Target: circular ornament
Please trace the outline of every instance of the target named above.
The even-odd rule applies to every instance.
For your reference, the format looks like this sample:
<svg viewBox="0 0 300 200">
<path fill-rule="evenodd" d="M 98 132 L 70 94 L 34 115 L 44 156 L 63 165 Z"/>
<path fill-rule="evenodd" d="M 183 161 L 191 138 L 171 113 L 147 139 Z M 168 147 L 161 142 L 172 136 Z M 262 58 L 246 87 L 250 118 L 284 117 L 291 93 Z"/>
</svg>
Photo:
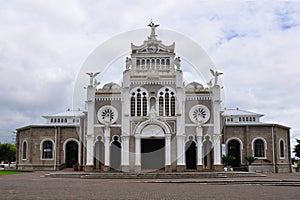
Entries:
<svg viewBox="0 0 300 200">
<path fill-rule="evenodd" d="M 98 110 L 97 115 L 97 117 L 100 123 L 105 124 L 112 124 L 116 122 L 118 117 L 118 113 L 117 109 L 112 106 L 108 105 L 102 107 Z"/>
<path fill-rule="evenodd" d="M 197 106 L 193 106 L 190 110 L 189 112 L 189 116 L 191 120 L 191 121 L 197 124 L 203 124 L 207 122 L 210 118 L 210 112 L 208 108 L 206 106 L 202 105 L 195 105 Z"/>
</svg>

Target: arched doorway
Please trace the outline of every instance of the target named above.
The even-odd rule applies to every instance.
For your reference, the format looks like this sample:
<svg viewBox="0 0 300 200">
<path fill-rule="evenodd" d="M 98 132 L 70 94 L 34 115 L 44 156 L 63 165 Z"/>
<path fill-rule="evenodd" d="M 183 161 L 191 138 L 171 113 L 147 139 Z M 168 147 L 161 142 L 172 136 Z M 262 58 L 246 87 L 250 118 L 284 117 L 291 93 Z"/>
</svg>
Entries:
<svg viewBox="0 0 300 200">
<path fill-rule="evenodd" d="M 212 154 L 213 155 L 212 143 L 209 138 L 208 136 L 204 138 L 206 139 L 205 140 L 203 144 L 204 162 L 204 168 L 207 169 L 212 169 L 213 158 Z"/>
<path fill-rule="evenodd" d="M 196 169 L 197 165 L 196 167 L 196 155 L 197 157 L 196 150 L 196 144 L 193 140 L 193 138 L 191 135 L 188 142 L 186 142 L 185 147 L 185 151 L 186 165 L 186 169 Z"/>
<path fill-rule="evenodd" d="M 241 165 L 241 155 L 240 151 L 241 153 L 240 142 L 238 140 L 234 139 L 233 139 L 229 141 L 227 146 L 228 150 L 227 148 L 228 155 L 230 155 L 234 157 L 235 157 L 235 159 L 229 162 L 229 166 L 230 165 L 233 167 L 240 167 Z"/>
<path fill-rule="evenodd" d="M 118 136 L 114 136 L 113 138 L 113 142 L 111 143 L 110 152 L 110 166 L 111 168 L 116 170 L 120 170 L 121 160 L 121 143 L 119 142 L 119 138 Z"/>
<path fill-rule="evenodd" d="M 94 165 L 95 169 L 102 169 L 104 161 L 104 143 L 102 142 L 102 138 L 103 137 L 99 136 L 98 135 L 97 140 L 95 144 L 94 151 Z"/>
<path fill-rule="evenodd" d="M 66 161 L 67 168 L 70 168 L 77 163 L 78 163 L 78 143 L 75 141 L 69 141 L 68 143 L 67 141 L 66 148 L 66 157 L 65 161 Z"/>
</svg>

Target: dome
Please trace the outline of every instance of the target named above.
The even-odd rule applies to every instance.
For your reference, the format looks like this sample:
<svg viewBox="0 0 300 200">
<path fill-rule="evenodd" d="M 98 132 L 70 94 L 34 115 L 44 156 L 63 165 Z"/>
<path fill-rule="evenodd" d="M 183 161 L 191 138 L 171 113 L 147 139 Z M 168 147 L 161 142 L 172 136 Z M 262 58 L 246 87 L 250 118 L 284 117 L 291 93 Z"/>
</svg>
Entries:
<svg viewBox="0 0 300 200">
<path fill-rule="evenodd" d="M 113 91 L 120 90 L 121 89 L 120 85 L 116 84 L 118 83 L 111 82 L 106 84 L 105 84 L 102 89 L 103 90 L 109 91 Z"/>
<path fill-rule="evenodd" d="M 203 91 L 204 89 L 203 85 L 197 82 L 192 82 L 186 85 L 186 90 L 192 92 Z"/>
</svg>

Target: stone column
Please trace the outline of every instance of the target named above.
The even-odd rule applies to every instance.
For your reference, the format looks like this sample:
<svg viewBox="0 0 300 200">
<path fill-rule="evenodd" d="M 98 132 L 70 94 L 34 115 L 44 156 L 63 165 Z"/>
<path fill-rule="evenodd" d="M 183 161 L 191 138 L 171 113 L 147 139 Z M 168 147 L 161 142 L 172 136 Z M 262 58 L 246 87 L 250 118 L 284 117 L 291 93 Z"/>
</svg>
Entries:
<svg viewBox="0 0 300 200">
<path fill-rule="evenodd" d="M 141 143 L 140 139 L 141 141 L 140 135 L 136 135 L 135 138 L 135 167 L 134 171 L 137 172 L 141 171 Z"/>
<path fill-rule="evenodd" d="M 166 134 L 165 139 L 165 171 L 168 172 L 172 172 L 171 161 L 171 134 Z"/>
<path fill-rule="evenodd" d="M 216 134 L 213 136 L 214 144 L 214 165 L 222 165 L 221 160 L 221 155 L 220 140 L 220 135 Z"/>
<path fill-rule="evenodd" d="M 185 141 L 185 136 L 183 135 L 178 135 L 176 136 L 177 140 L 177 170 L 178 172 L 185 171 L 185 143 L 184 139 Z"/>
<path fill-rule="evenodd" d="M 103 170 L 105 171 L 109 171 L 110 169 L 110 129 L 109 127 L 105 127 L 104 130 L 104 141 L 105 151 L 104 162 L 104 166 Z"/>
<path fill-rule="evenodd" d="M 95 92 L 96 90 L 94 86 L 93 85 L 89 85 L 87 88 L 87 102 L 86 100 L 87 108 L 87 133 L 86 137 L 87 141 L 87 148 L 86 146 L 87 152 L 87 158 L 86 162 L 85 171 L 93 171 L 94 165 L 93 161 L 94 155 L 93 143 L 94 135 L 94 123 L 95 103 Z"/>
<path fill-rule="evenodd" d="M 93 165 L 93 141 L 94 137 L 92 135 L 88 135 L 86 136 L 87 144 L 87 156 L 86 165 L 89 166 Z"/>
<path fill-rule="evenodd" d="M 197 169 L 198 171 L 202 170 L 203 166 L 203 157 L 202 148 L 203 144 L 202 146 L 203 129 L 201 126 L 197 127 L 196 129 L 197 137 L 196 135 L 197 143 Z"/>
<path fill-rule="evenodd" d="M 221 102 L 220 87 L 219 85 L 215 85 L 213 88 L 213 109 L 214 123 L 213 136 L 214 154 L 214 163 L 213 163 L 215 171 L 216 170 L 222 170 L 221 157 L 220 139 L 221 131 L 221 122 L 220 118 L 221 112 Z"/>
<path fill-rule="evenodd" d="M 130 134 L 131 136 L 130 129 L 130 106 L 131 108 L 130 101 L 130 74 L 128 69 L 123 75 L 123 81 L 122 94 L 121 92 L 122 98 L 121 97 L 122 105 L 122 111 L 120 116 L 122 121 L 121 126 L 122 124 L 121 131 L 122 142 L 121 169 L 123 171 L 129 171 L 130 165 L 129 161 L 131 156 L 129 152 L 130 152 L 129 148 L 130 142 Z M 136 64 L 136 60 L 134 58 L 132 61 L 132 68 L 135 68 Z"/>
<path fill-rule="evenodd" d="M 122 149 L 121 162 L 121 170 L 124 172 L 129 172 L 129 140 L 130 136 L 122 136 L 122 147 L 121 145 Z"/>
</svg>

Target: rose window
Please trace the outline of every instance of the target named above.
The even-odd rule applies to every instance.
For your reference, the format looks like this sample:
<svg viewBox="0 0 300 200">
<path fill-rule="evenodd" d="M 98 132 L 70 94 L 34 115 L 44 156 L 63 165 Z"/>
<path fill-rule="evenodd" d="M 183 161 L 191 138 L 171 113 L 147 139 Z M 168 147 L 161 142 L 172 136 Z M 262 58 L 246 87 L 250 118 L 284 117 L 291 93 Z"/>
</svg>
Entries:
<svg viewBox="0 0 300 200">
<path fill-rule="evenodd" d="M 116 122 L 118 117 L 118 113 L 116 109 L 112 106 L 106 105 L 108 106 L 104 106 L 99 109 L 97 114 L 98 120 L 101 122 L 99 123 L 106 124 L 112 124 Z"/>
<path fill-rule="evenodd" d="M 195 106 L 190 109 L 189 116 L 192 122 L 199 124 L 201 124 L 205 123 L 209 120 L 210 116 L 210 112 L 208 108 L 206 106 L 202 105 L 197 105 Z"/>
</svg>

